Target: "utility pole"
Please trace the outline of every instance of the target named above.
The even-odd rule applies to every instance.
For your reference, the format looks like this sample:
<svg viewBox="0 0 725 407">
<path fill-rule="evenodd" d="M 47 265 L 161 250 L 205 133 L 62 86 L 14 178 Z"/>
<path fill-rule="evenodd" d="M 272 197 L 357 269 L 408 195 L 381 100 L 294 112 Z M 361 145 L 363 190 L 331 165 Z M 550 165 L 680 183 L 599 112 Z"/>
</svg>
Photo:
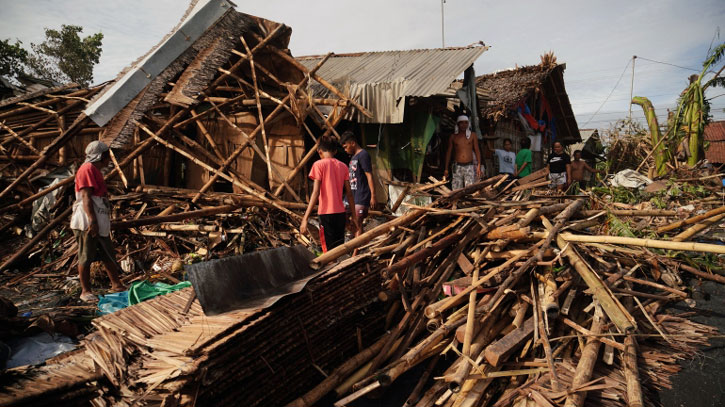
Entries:
<svg viewBox="0 0 725 407">
<path fill-rule="evenodd" d="M 632 69 L 631 82 L 629 104 L 629 120 L 631 126 L 632 116 L 632 106 L 633 90 L 635 75 L 635 64 L 637 56 L 633 54 L 632 61 Z"/>
<path fill-rule="evenodd" d="M 441 0 L 441 34 L 442 44 L 442 48 L 445 48 L 445 43 L 444 24 L 444 6 L 445 0 Z"/>
</svg>

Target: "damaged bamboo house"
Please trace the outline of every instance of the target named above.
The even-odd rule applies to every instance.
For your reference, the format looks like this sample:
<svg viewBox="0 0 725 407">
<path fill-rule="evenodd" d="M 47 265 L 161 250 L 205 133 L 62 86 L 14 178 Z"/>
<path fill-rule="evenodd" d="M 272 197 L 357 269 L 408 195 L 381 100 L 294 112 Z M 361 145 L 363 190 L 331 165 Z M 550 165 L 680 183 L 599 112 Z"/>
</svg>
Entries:
<svg viewBox="0 0 725 407">
<path fill-rule="evenodd" d="M 723 254 L 722 246 L 690 241 L 725 213 L 718 199 L 703 199 L 696 204 L 706 213 L 692 217 L 670 208 L 624 206 L 593 194 L 580 196 L 551 195 L 541 172 L 515 182 L 496 176 L 455 192 L 436 178 L 409 191 L 428 198 L 431 204 L 396 203 L 406 211 L 302 265 L 308 268 L 290 291 L 263 306 L 253 305 L 216 315 L 208 314 L 196 285 L 94 319 L 77 349 L 32 366 L 9 369 L 1 377 L 0 404 L 11 406 L 56 405 L 122 405 L 177 406 L 245 404 L 252 406 L 354 405 L 361 397 L 378 397 L 408 375 L 414 375 L 416 386 L 407 395 L 406 405 L 485 406 L 655 406 L 657 391 L 670 385 L 669 377 L 715 334 L 715 329 L 670 312 L 665 305 L 688 298 L 683 275 L 725 283 L 725 278 L 692 265 L 691 259 L 666 252 Z M 80 161 L 87 141 L 100 138 L 114 147 L 113 165 L 105 172 L 114 204 L 113 227 L 120 262 L 128 264 L 123 281 L 153 278 L 175 281 L 212 261 L 183 266 L 193 257 L 221 260 L 313 243 L 296 228 L 306 201 L 305 167 L 314 158 L 320 134 L 334 134 L 343 122 L 364 122 L 371 136 L 382 134 L 390 123 L 375 119 L 379 91 L 396 88 L 395 110 L 402 120 L 419 107 L 426 133 L 435 107 L 451 116 L 450 99 L 460 94 L 450 83 L 465 70 L 464 93 L 478 103 L 491 97 L 475 86 L 471 63 L 485 50 L 483 46 L 410 52 L 405 58 L 453 56 L 437 93 L 415 92 L 414 80 L 355 88 L 350 80 L 323 71 L 335 56 L 294 59 L 287 48 L 292 30 L 287 26 L 238 12 L 225 0 L 196 1 L 170 35 L 111 83 L 85 90 L 71 84 L 0 103 L 2 182 L 0 197 L 3 234 L 15 236 L 2 249 L 3 288 L 25 296 L 24 289 L 62 285 L 73 272 L 75 247 L 67 228 L 73 178 L 69 166 Z M 621 218 L 638 225 L 650 238 L 616 236 Z M 543 63 L 529 74 L 541 84 L 550 74 L 563 75 L 563 66 L 545 68 Z M 536 94 L 536 85 L 528 86 L 510 102 Z M 30 231 L 22 227 L 29 217 L 35 222 Z M 331 72 L 344 72 L 344 58 Z M 513 105 L 495 105 L 509 115 Z M 567 110 L 557 115 L 568 121 Z"/>
<path fill-rule="evenodd" d="M 316 73 L 326 60 L 307 70 L 286 51 L 292 29 L 283 25 L 237 12 L 225 1 L 206 1 L 193 4 L 179 26 L 156 47 L 107 85 L 88 89 L 50 89 L 43 93 L 4 101 L 0 113 L 4 161 L 1 196 L 5 231 L 22 220 L 35 200 L 55 194 L 59 197 L 48 209 L 57 214 L 33 232 L 33 238 L 22 246 L 9 248 L 7 258 L 0 267 L 5 271 L 22 259 L 69 217 L 68 187 L 73 183 L 73 165 L 82 162 L 84 146 L 93 139 L 101 139 L 113 148 L 113 164 L 105 176 L 117 188 L 115 196 L 137 198 L 132 215 L 138 225 L 139 218 L 165 216 L 182 211 L 209 209 L 209 197 L 215 192 L 237 193 L 237 205 L 244 200 L 275 208 L 293 218 L 299 218 L 288 209 L 290 203 L 303 204 L 306 190 L 305 167 L 316 155 L 316 143 L 321 135 L 336 134 L 335 126 L 349 110 L 367 111 Z M 153 190 L 165 189 L 190 198 L 181 204 L 171 201 L 166 207 L 134 193 L 153 199 Z M 311 81 L 330 90 L 330 97 L 315 99 L 306 92 Z M 217 214 L 225 211 L 221 201 L 217 201 Z M 325 116 L 319 111 L 322 106 L 329 107 Z M 117 212 L 116 220 L 130 219 Z"/>
</svg>

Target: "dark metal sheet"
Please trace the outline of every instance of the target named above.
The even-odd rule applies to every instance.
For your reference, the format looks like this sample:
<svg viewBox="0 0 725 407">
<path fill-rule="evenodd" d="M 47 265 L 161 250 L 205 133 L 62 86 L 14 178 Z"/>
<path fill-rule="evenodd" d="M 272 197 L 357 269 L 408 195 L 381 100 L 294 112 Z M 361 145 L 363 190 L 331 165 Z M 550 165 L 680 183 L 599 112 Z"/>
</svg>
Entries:
<svg viewBox="0 0 725 407">
<path fill-rule="evenodd" d="M 319 273 L 311 269 L 308 265 L 315 255 L 301 245 L 291 247 L 283 247 L 193 264 L 185 267 L 188 278 L 195 290 L 205 314 L 211 316 L 235 310 L 246 309 L 250 310 L 268 307 L 282 297 L 302 290 L 307 282 Z"/>
</svg>

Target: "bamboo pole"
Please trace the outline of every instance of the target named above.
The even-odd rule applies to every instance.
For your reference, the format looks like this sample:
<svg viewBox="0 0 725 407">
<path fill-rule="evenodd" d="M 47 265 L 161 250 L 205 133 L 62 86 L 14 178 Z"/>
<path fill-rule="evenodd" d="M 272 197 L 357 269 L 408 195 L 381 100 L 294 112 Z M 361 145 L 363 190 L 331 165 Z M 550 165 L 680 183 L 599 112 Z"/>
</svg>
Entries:
<svg viewBox="0 0 725 407">
<path fill-rule="evenodd" d="M 704 220 L 703 221 L 692 226 L 679 234 L 670 239 L 674 242 L 680 242 L 685 241 L 689 239 L 703 230 L 709 227 L 713 224 L 718 222 L 725 218 L 725 213 L 723 213 Z"/>
<path fill-rule="evenodd" d="M 587 340 L 576 368 L 571 387 L 573 391 L 567 398 L 564 407 L 582 407 L 586 398 L 586 391 L 581 391 L 578 389 L 590 381 L 597 359 L 601 343 L 597 336 L 590 336 Z M 604 322 L 604 317 L 599 307 L 597 307 L 595 313 L 590 331 L 594 335 L 599 335 L 602 331 Z"/>
<path fill-rule="evenodd" d="M 623 369 L 627 387 L 627 403 L 628 407 L 643 407 L 644 404 L 637 360 L 637 342 L 633 335 L 628 335 L 624 338 L 625 350 L 622 359 Z"/>
<path fill-rule="evenodd" d="M 9 266 L 25 256 L 26 253 L 45 237 L 46 234 L 52 230 L 67 218 L 72 213 L 72 207 L 69 207 L 50 222 L 29 241 L 0 266 L 0 271 L 3 271 L 9 268 Z"/>
<path fill-rule="evenodd" d="M 650 239 L 645 239 L 614 236 L 598 236 L 576 235 L 569 233 L 562 233 L 562 238 L 566 241 L 570 242 L 591 243 L 602 243 L 615 244 L 653 248 L 684 251 L 706 252 L 711 253 L 725 254 L 725 246 L 710 244 L 690 242 L 674 242 Z"/>
<path fill-rule="evenodd" d="M 4 197 L 18 185 L 31 175 L 34 171 L 44 164 L 49 158 L 86 124 L 89 119 L 85 114 L 81 113 L 74 123 L 63 133 L 54 139 L 49 145 L 45 147 L 40 156 L 39 159 L 32 164 L 12 181 L 5 189 L 0 192 L 0 199 Z"/>
<path fill-rule="evenodd" d="M 594 297 L 598 300 L 608 317 L 618 328 L 622 332 L 630 332 L 636 329 L 636 323 L 634 319 L 594 271 L 588 265 L 574 250 L 567 242 L 572 241 L 567 238 L 572 234 L 566 233 L 561 233 L 557 238 L 557 243 L 562 251 L 562 255 L 568 259 L 570 263 L 592 291 Z"/>
<path fill-rule="evenodd" d="M 698 222 L 712 217 L 718 215 L 725 213 L 725 206 L 711 210 L 701 215 L 696 216 L 660 227 L 657 229 L 657 233 L 662 233 L 679 228 L 680 227 Z"/>
<path fill-rule="evenodd" d="M 389 221 L 370 230 L 333 249 L 326 252 L 311 261 L 310 266 L 314 269 L 319 269 L 324 265 L 335 260 L 341 256 L 352 251 L 369 242 L 376 237 L 388 232 L 394 228 L 399 226 L 406 225 L 424 214 L 424 210 L 416 210 L 408 213 L 402 216 Z"/>
<path fill-rule="evenodd" d="M 1 127 L 7 131 L 8 131 L 11 136 L 15 139 L 19 141 L 29 149 L 35 154 L 41 154 L 33 145 L 26 140 L 21 137 L 8 126 L 3 122 L 0 122 L 0 127 Z"/>
<path fill-rule="evenodd" d="M 260 100 L 259 90 L 254 59 L 253 55 L 243 36 L 241 36 L 240 39 L 248 54 L 248 60 L 252 76 L 252 81 L 255 94 L 256 106 L 257 107 L 258 119 L 260 123 L 262 136 L 264 145 L 264 152 L 265 154 L 268 173 L 268 187 L 271 189 L 273 178 L 271 162 L 269 151 L 269 142 L 265 127 L 265 120 L 262 111 L 262 106 Z"/>
<path fill-rule="evenodd" d="M 582 216 L 588 217 L 598 215 L 604 213 L 609 213 L 613 215 L 620 216 L 651 216 L 664 217 L 677 216 L 677 211 L 671 210 L 664 210 L 654 209 L 640 210 L 618 209 L 613 209 L 611 210 L 585 210 L 581 211 Z"/>
<path fill-rule="evenodd" d="M 482 318 L 478 324 L 478 332 L 472 342 L 469 359 L 459 358 L 459 362 L 449 383 L 449 389 L 455 393 L 460 392 L 467 379 L 472 368 L 473 367 L 471 361 L 475 361 L 479 365 L 483 360 L 482 351 L 495 339 L 511 319 L 506 317 L 500 318 L 502 310 L 498 306 L 502 301 L 498 301 L 491 310 Z"/>
<path fill-rule="evenodd" d="M 476 326 L 475 314 L 477 290 L 472 290 L 469 296 L 469 300 L 467 317 L 467 321 L 465 327 L 465 334 L 463 343 L 462 354 L 470 358 L 473 356 L 471 350 L 471 344 Z M 471 284 L 476 284 L 479 276 L 480 267 L 474 267 L 474 269 Z"/>
<path fill-rule="evenodd" d="M 339 90 L 324 79 L 319 76 L 315 71 L 310 71 L 298 61 L 286 53 L 272 46 L 266 45 L 270 50 L 297 68 L 301 72 L 308 75 L 333 93 L 341 99 L 346 99 L 357 108 L 359 112 L 369 118 L 373 117 L 371 113 L 356 101 L 348 98 L 343 94 Z M 252 32 L 253 36 L 259 40 L 261 38 Z"/>
<path fill-rule="evenodd" d="M 534 311 L 540 321 L 535 329 L 538 329 L 539 336 L 543 346 L 548 367 L 550 371 L 549 374 L 551 386 L 554 391 L 560 391 L 562 387 L 555 367 L 547 331 L 548 325 L 548 321 L 547 316 L 543 314 L 541 303 L 542 303 L 542 299 L 538 297 L 533 279 L 531 282 L 531 287 L 534 303 Z M 557 315 L 558 313 L 558 307 L 557 309 Z M 543 323 L 541 322 L 543 318 Z"/>
<path fill-rule="evenodd" d="M 451 234 L 432 245 L 407 256 L 400 260 L 394 263 L 385 270 L 384 274 L 389 277 L 401 270 L 407 269 L 410 266 L 418 263 L 432 254 L 438 253 L 454 243 L 460 241 L 462 232 L 461 231 Z"/>
<path fill-rule="evenodd" d="M 372 345 L 348 360 L 333 371 L 328 377 L 315 387 L 297 399 L 288 404 L 287 407 L 308 407 L 312 406 L 316 403 L 325 395 L 331 391 L 354 371 L 369 360 L 376 354 L 379 353 L 386 341 L 386 334 Z"/>
<path fill-rule="evenodd" d="M 244 204 L 232 204 L 230 205 L 225 205 L 198 210 L 162 216 L 155 215 L 142 218 L 129 220 L 112 222 L 112 229 L 116 230 L 156 224 L 170 222 L 176 222 L 182 220 L 210 216 L 218 214 L 231 212 L 244 206 Z"/>
<path fill-rule="evenodd" d="M 439 354 L 432 358 L 428 365 L 419 379 L 416 385 L 403 405 L 403 407 L 414 407 L 420 398 L 421 393 L 431 374 L 433 370 L 437 364 L 439 360 L 441 355 Z"/>
</svg>

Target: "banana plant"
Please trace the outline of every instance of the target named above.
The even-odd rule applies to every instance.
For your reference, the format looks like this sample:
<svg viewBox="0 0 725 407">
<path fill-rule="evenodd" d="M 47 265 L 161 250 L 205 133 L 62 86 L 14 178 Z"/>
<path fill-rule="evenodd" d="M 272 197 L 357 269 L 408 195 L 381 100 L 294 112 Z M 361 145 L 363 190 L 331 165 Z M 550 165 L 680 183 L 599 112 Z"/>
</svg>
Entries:
<svg viewBox="0 0 725 407">
<path fill-rule="evenodd" d="M 678 141 L 684 136 L 688 141 L 687 146 L 689 151 L 688 164 L 695 165 L 700 159 L 700 153 L 703 149 L 703 134 L 709 111 L 709 105 L 704 98 L 705 90 L 711 86 L 725 86 L 724 78 L 720 76 L 725 65 L 711 78 L 703 84 L 703 79 L 713 66 L 717 64 L 725 53 L 725 42 L 711 51 L 703 64 L 703 68 L 700 74 L 692 77 L 690 85 L 682 94 L 679 101 L 677 111 L 670 124 L 669 128 L 674 131 Z"/>
</svg>

